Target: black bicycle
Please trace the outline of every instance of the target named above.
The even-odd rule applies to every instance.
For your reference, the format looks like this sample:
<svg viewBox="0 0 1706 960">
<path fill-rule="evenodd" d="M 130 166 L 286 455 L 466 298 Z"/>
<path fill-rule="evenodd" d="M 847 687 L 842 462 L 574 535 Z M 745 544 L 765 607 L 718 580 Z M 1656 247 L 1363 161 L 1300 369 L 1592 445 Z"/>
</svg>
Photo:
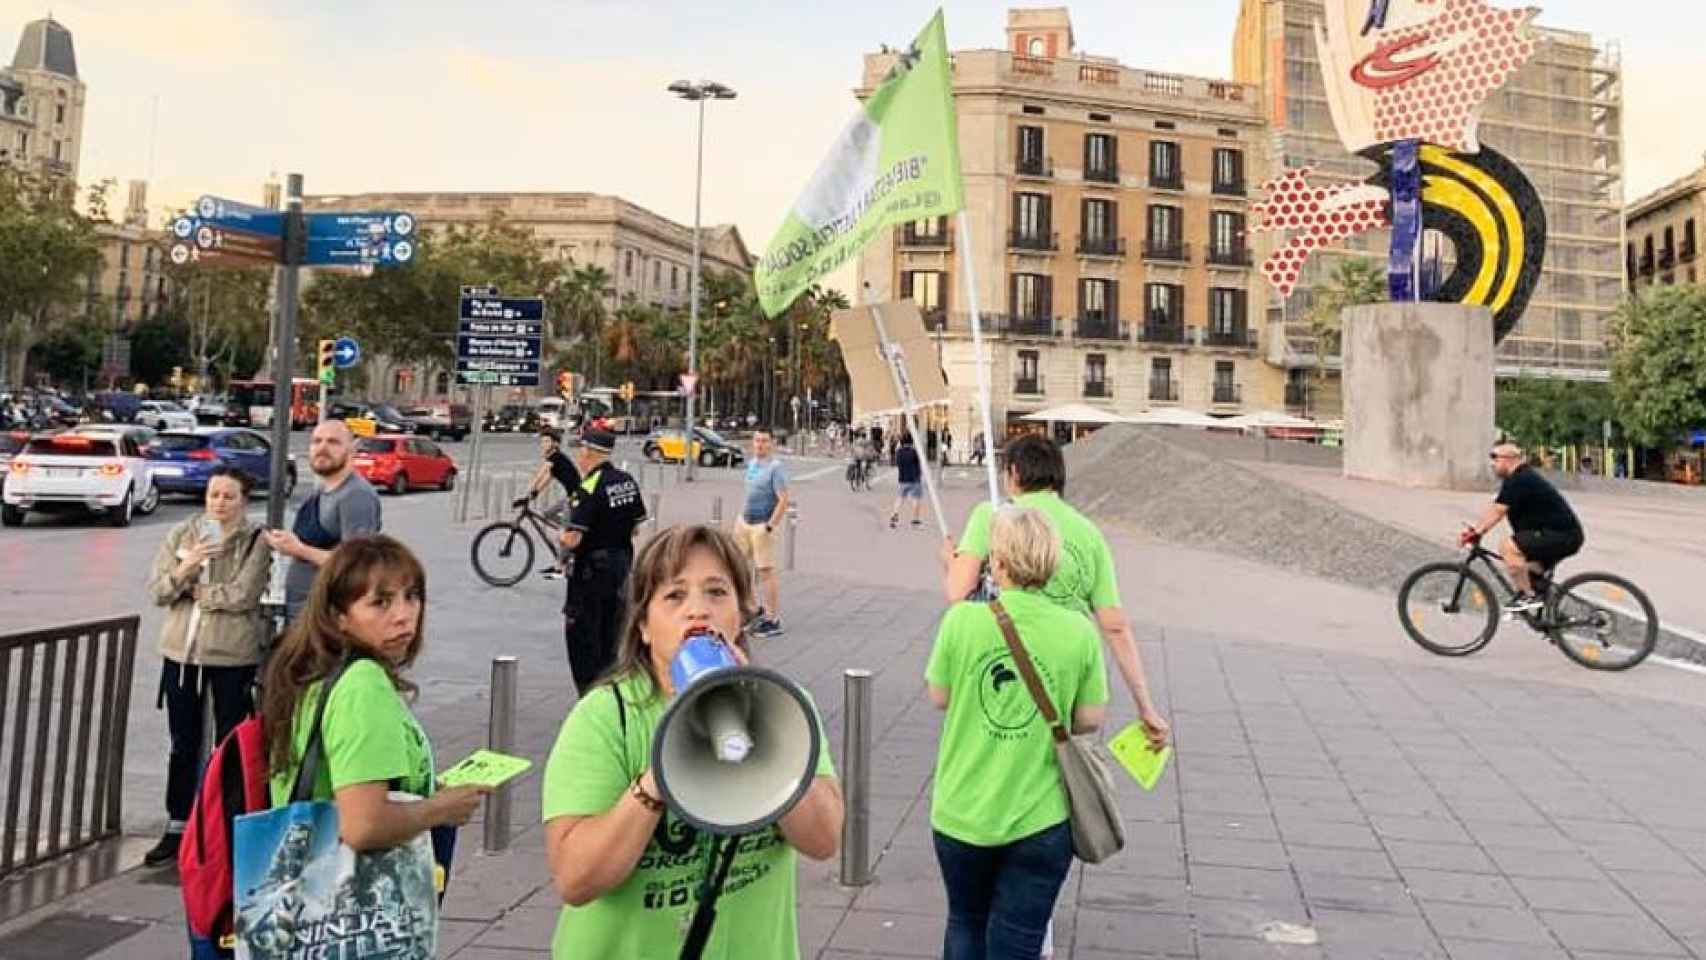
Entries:
<svg viewBox="0 0 1706 960">
<path fill-rule="evenodd" d="M 1555 565 L 1531 576 L 1542 603 L 1538 608 L 1516 613 L 1533 631 L 1547 636 L 1566 656 L 1584 667 L 1600 670 L 1625 670 L 1643 661 L 1655 648 L 1659 623 L 1655 608 L 1645 593 L 1628 579 L 1606 572 L 1583 572 L 1558 583 L 1552 579 Z M 1409 574 L 1398 592 L 1398 613 L 1405 630 L 1416 643 L 1439 656 L 1465 656 L 1486 647 L 1498 629 L 1503 602 L 1491 584 L 1496 582 L 1508 600 L 1516 591 L 1506 576 L 1501 556 L 1484 548 L 1476 537 L 1462 561 L 1429 563 Z M 1485 573 L 1475 570 L 1478 561 Z"/>
<path fill-rule="evenodd" d="M 871 489 L 871 466 L 870 461 L 860 458 L 855 458 L 849 464 L 845 472 L 845 476 L 850 488 L 854 492 Z"/>
<path fill-rule="evenodd" d="M 522 581 L 532 569 L 535 555 L 533 536 L 537 536 L 546 550 L 555 555 L 558 525 L 532 509 L 530 501 L 521 505 L 513 519 L 493 522 L 481 529 L 472 540 L 470 555 L 474 570 L 481 579 L 492 586 L 507 587 Z"/>
</svg>

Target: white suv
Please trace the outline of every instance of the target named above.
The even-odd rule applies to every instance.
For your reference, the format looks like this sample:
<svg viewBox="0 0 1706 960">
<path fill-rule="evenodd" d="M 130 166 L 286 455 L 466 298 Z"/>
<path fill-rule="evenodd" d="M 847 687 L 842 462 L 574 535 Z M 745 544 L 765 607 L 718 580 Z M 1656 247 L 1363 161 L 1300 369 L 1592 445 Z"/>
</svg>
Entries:
<svg viewBox="0 0 1706 960">
<path fill-rule="evenodd" d="M 196 414 L 171 401 L 142 401 L 135 416 L 135 421 L 159 431 L 192 431 L 197 425 Z"/>
<path fill-rule="evenodd" d="M 22 526 L 29 511 L 52 512 L 74 508 L 105 514 L 111 526 L 128 526 L 133 514 L 150 514 L 161 500 L 139 442 L 146 431 L 135 428 L 86 428 L 73 432 L 32 437 L 11 462 L 0 508 L 0 522 L 7 526 Z"/>
</svg>

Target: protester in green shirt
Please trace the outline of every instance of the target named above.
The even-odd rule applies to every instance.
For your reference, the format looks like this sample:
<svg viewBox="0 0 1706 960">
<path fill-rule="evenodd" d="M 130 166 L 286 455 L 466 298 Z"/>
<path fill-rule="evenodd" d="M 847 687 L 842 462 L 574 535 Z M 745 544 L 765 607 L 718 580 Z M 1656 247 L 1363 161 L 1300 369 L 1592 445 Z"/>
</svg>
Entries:
<svg viewBox="0 0 1706 960">
<path fill-rule="evenodd" d="M 931 815 L 936 853 L 947 890 L 948 914 L 944 953 L 946 960 L 1039 957 L 1056 897 L 1073 860 L 1068 803 L 1049 728 L 1031 694 L 989 604 L 962 601 L 943 618 L 926 670 L 929 697 L 946 712 L 936 764 Z M 992 570 L 1005 608 L 1052 704 L 1077 734 L 1095 731 L 1103 720 L 1108 691 L 1100 641 L 1089 620 L 1050 601 L 1042 592 L 1062 561 L 1061 540 L 1046 516 L 1037 509 L 1007 505 L 995 514 L 990 537 Z"/>
<path fill-rule="evenodd" d="M 324 759 L 311 799 L 336 802 L 341 841 L 359 852 L 404 845 L 422 832 L 438 826 L 459 826 L 469 821 L 486 789 L 467 786 L 435 790 L 432 746 L 405 701 L 417 690 L 402 674 L 421 652 L 426 582 L 421 564 L 405 546 L 390 537 L 374 535 L 345 540 L 318 571 L 303 610 L 269 661 L 263 681 L 262 710 L 271 773 L 270 792 L 274 806 L 287 802 L 325 683 L 346 660 L 353 660 L 330 694 L 321 724 Z M 388 795 L 393 789 L 425 798 L 417 802 L 397 802 Z"/>
<path fill-rule="evenodd" d="M 642 548 L 633 568 L 627 615 L 614 668 L 577 703 L 565 721 L 545 769 L 542 806 L 550 873 L 564 906 L 551 945 L 555 959 L 673 960 L 679 956 L 710 859 L 712 840 L 666 810 L 649 764 L 653 735 L 674 693 L 669 664 L 690 632 L 708 628 L 734 644 L 739 659 L 745 662 L 741 629 L 757 612 L 752 591 L 753 570 L 734 538 L 711 526 L 686 526 L 668 529 Z M 717 908 L 716 920 L 703 956 L 708 960 L 793 960 L 799 956 L 796 899 L 796 851 L 821 861 L 838 850 L 844 808 L 826 743 L 820 743 L 818 774 L 800 802 L 774 826 L 743 839 Z"/>
<path fill-rule="evenodd" d="M 1170 727 L 1152 699 L 1136 641 L 1122 608 L 1112 553 L 1097 526 L 1063 499 L 1065 480 L 1064 457 L 1056 443 L 1040 435 L 1028 435 L 1012 440 L 1003 451 L 1005 488 L 1013 503 L 1040 510 L 1053 523 L 1064 543 L 1059 566 L 1041 593 L 1054 603 L 1093 618 L 1130 692 L 1149 740 L 1158 746 L 1166 742 Z M 976 586 L 990 549 L 991 504 L 982 502 L 973 510 L 957 547 L 951 538 L 943 543 L 944 591 L 950 604 L 966 598 Z"/>
</svg>

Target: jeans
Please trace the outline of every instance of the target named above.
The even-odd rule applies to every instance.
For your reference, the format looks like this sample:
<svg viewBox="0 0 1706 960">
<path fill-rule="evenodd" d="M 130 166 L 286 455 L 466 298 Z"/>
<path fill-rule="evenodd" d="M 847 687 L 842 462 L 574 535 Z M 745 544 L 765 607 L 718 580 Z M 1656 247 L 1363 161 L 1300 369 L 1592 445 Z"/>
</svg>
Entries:
<svg viewBox="0 0 1706 960">
<path fill-rule="evenodd" d="M 257 671 L 257 666 L 225 667 L 189 666 L 164 658 L 159 695 L 167 710 L 170 741 L 166 804 L 169 820 L 181 822 L 189 817 L 200 782 L 200 746 L 203 738 L 204 698 L 211 695 L 215 727 L 215 746 L 253 710 L 250 690 Z"/>
<path fill-rule="evenodd" d="M 936 831 L 933 843 L 946 886 L 948 909 L 943 960 L 1037 960 L 1056 899 L 1071 865 L 1073 854 L 1069 822 L 1063 823 L 999 847 L 981 847 L 963 843 Z"/>
</svg>

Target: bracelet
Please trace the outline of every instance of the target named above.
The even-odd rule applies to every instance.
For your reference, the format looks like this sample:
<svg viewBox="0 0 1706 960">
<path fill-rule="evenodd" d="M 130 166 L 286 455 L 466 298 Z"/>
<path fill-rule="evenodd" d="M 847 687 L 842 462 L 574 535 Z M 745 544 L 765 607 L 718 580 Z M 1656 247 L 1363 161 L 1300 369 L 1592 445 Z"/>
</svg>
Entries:
<svg viewBox="0 0 1706 960">
<path fill-rule="evenodd" d="M 649 812 L 662 814 L 665 810 L 667 805 L 660 799 L 649 795 L 641 786 L 641 777 L 636 777 L 631 785 L 630 794 L 645 807 Z"/>
</svg>

